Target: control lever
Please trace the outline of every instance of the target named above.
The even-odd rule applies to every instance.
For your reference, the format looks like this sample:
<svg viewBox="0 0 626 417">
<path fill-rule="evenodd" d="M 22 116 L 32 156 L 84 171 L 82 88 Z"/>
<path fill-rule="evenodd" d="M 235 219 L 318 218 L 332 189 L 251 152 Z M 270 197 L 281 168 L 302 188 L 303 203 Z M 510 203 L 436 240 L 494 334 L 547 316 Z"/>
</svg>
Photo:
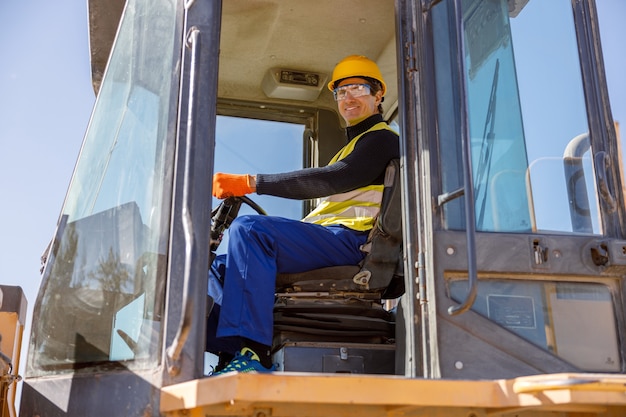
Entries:
<svg viewBox="0 0 626 417">
<path fill-rule="evenodd" d="M 237 216 L 242 203 L 242 199 L 235 197 L 229 197 L 222 202 L 211 214 L 212 219 L 211 223 L 210 238 L 210 249 L 212 253 L 217 249 L 222 239 L 224 231 L 229 227 L 232 222 Z"/>
</svg>

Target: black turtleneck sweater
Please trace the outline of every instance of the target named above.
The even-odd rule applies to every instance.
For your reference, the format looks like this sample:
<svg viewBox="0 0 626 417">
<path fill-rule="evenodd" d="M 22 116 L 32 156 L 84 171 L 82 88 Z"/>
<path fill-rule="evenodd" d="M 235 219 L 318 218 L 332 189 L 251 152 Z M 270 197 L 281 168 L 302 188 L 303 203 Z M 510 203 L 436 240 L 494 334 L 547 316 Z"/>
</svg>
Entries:
<svg viewBox="0 0 626 417">
<path fill-rule="evenodd" d="M 383 129 L 366 133 L 357 142 L 353 151 L 343 159 L 327 166 L 314 168 L 310 168 L 279 174 L 257 174 L 256 179 L 257 194 L 264 194 L 293 199 L 307 199 L 323 197 L 356 189 L 367 185 L 383 183 L 385 169 L 391 159 L 399 158 L 399 142 L 398 135 L 387 129 Z M 347 142 L 384 120 L 380 114 L 376 114 L 353 126 L 346 128 Z"/>
</svg>

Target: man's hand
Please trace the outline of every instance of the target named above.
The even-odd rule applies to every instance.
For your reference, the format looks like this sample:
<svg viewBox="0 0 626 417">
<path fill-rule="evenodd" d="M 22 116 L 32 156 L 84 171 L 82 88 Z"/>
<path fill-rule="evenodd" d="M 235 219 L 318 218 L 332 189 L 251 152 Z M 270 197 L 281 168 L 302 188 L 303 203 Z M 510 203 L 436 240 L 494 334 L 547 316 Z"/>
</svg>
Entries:
<svg viewBox="0 0 626 417">
<path fill-rule="evenodd" d="M 255 178 L 253 176 L 246 174 L 241 175 L 237 174 L 215 173 L 213 179 L 213 196 L 219 199 L 223 199 L 229 197 L 236 197 L 245 195 L 254 192 L 256 188 Z"/>
</svg>

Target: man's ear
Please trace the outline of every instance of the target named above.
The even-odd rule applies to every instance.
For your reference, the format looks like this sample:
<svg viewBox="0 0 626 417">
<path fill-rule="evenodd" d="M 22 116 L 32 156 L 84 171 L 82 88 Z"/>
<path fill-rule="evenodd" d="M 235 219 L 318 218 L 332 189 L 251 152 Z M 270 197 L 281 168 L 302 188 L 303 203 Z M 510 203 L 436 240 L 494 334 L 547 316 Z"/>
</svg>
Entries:
<svg viewBox="0 0 626 417">
<path fill-rule="evenodd" d="M 382 103 L 383 101 L 382 91 L 378 91 L 375 96 L 376 98 L 376 105 L 378 105 Z"/>
</svg>

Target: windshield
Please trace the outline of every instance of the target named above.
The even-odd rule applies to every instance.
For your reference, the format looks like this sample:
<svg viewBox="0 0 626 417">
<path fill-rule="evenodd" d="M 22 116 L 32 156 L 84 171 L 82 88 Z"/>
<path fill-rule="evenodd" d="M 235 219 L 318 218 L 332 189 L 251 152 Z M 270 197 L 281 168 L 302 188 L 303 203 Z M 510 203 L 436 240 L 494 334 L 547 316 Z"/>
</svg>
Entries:
<svg viewBox="0 0 626 417">
<path fill-rule="evenodd" d="M 30 375 L 42 375 L 102 365 L 124 362 L 123 366 L 132 369 L 145 368 L 159 360 L 161 317 L 169 219 L 173 141 L 168 136 L 175 130 L 167 123 L 176 104 L 175 61 L 174 47 L 176 15 L 173 0 L 138 2 L 130 0 L 99 94 L 62 212 L 55 243 L 47 264 L 38 303 L 28 364 Z"/>
</svg>

